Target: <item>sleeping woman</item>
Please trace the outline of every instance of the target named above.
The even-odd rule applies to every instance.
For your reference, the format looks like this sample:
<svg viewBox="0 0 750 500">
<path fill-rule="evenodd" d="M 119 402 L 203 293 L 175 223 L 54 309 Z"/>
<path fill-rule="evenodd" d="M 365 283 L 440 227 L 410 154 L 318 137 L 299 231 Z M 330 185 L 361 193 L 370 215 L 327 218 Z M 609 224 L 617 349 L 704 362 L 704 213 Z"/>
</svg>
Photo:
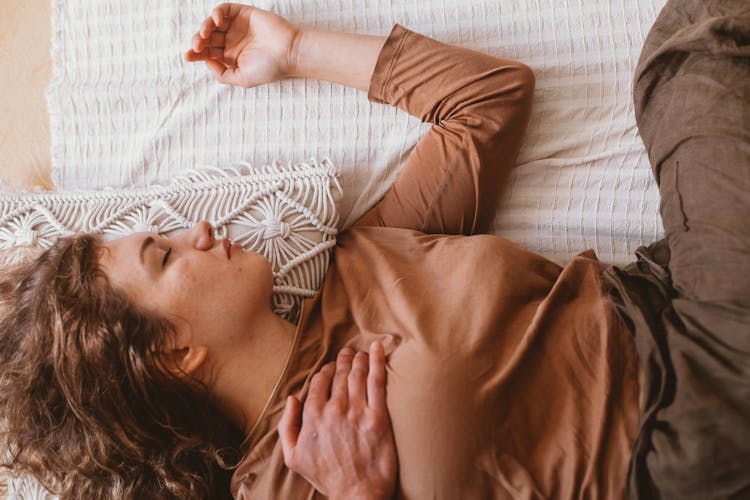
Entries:
<svg viewBox="0 0 750 500">
<path fill-rule="evenodd" d="M 291 77 L 319 78 L 366 91 L 370 100 L 391 104 L 433 124 L 384 198 L 352 227 L 341 233 L 321 291 L 304 302 L 296 325 L 271 313 L 272 273 L 264 257 L 218 239 L 205 221 L 173 239 L 144 232 L 106 243 L 91 235 L 62 239 L 39 258 L 2 281 L 3 319 L 0 329 L 0 413 L 14 468 L 34 474 L 68 498 L 382 498 L 620 498 L 711 498 L 750 493 L 750 331 L 750 250 L 750 153 L 747 111 L 750 17 L 743 1 L 669 2 L 647 40 L 635 79 L 637 120 L 660 186 L 666 239 L 638 251 L 638 261 L 622 270 L 605 266 L 589 251 L 576 256 L 563 268 L 498 236 L 478 234 L 490 229 L 498 195 L 514 164 L 529 117 L 534 87 L 533 73 L 521 63 L 443 44 L 397 25 L 387 37 L 335 33 L 299 27 L 268 11 L 237 4 L 221 4 L 202 24 L 185 59 L 205 62 L 221 83 L 252 87 Z"/>
</svg>

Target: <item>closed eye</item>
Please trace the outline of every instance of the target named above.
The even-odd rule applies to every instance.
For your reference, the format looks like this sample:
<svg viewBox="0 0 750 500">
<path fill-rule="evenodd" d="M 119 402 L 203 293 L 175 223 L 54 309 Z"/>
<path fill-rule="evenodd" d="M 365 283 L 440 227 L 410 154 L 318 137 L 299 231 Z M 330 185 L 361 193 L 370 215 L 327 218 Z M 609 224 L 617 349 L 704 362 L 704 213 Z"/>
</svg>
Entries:
<svg viewBox="0 0 750 500">
<path fill-rule="evenodd" d="M 162 264 L 162 268 L 164 268 L 166 265 L 171 254 L 172 250 L 172 248 L 169 248 L 165 253 Z"/>
</svg>

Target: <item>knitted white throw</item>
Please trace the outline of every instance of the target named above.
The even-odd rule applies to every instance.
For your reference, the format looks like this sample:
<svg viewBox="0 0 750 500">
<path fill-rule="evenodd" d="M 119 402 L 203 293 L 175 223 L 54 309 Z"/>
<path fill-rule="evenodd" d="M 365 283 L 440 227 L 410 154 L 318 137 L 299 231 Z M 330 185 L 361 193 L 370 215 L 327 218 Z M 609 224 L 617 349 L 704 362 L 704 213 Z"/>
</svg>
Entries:
<svg viewBox="0 0 750 500">
<path fill-rule="evenodd" d="M 100 234 L 107 240 L 133 233 L 147 231 L 169 236 L 191 227 L 198 221 L 206 220 L 214 227 L 218 238 L 227 237 L 247 250 L 260 253 L 270 260 L 275 280 L 272 299 L 274 312 L 295 322 L 301 299 L 314 296 L 322 283 L 336 238 L 338 218 L 335 200 L 341 193 L 336 170 L 327 159 L 319 163 L 286 164 L 276 163 L 255 169 L 246 164 L 228 170 L 211 167 L 188 172 L 165 185 L 139 189 L 13 194 L 0 192 L 0 264 L 11 264 L 26 260 L 52 245 L 57 238 L 82 233 Z"/>
</svg>

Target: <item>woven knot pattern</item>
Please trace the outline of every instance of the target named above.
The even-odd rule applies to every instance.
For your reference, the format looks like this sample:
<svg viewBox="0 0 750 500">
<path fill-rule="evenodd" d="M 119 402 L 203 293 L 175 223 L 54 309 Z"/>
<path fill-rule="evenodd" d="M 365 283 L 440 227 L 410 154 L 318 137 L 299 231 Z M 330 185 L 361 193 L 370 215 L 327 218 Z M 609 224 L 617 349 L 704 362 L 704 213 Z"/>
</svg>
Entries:
<svg viewBox="0 0 750 500">
<path fill-rule="evenodd" d="M 132 227 L 133 232 L 144 232 L 159 233 L 160 231 L 158 226 L 154 225 L 144 224 L 137 222 Z"/>
<path fill-rule="evenodd" d="M 37 231 L 30 229 L 25 228 L 21 228 L 16 230 L 14 234 L 15 240 L 13 243 L 15 246 L 26 247 L 34 246 L 37 241 Z"/>
<path fill-rule="evenodd" d="M 263 235 L 263 239 L 270 239 L 277 238 L 286 239 L 290 236 L 291 232 L 291 226 L 285 222 L 281 221 L 272 221 L 265 220 L 261 223 L 265 227 L 265 231 Z"/>
</svg>

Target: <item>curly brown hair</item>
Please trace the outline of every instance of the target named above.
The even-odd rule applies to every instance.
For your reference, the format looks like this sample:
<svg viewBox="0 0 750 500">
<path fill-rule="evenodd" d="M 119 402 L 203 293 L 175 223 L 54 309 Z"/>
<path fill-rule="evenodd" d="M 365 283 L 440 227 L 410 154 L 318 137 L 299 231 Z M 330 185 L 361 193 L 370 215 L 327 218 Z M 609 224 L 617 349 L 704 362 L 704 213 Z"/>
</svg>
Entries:
<svg viewBox="0 0 750 500">
<path fill-rule="evenodd" d="M 218 407 L 205 383 L 173 374 L 156 354 L 174 332 L 172 323 L 136 307 L 123 292 L 112 286 L 98 264 L 103 246 L 98 236 L 84 235 L 61 239 L 32 263 L 11 270 L 0 281 L 0 428 L 9 453 L 0 464 L 18 472 L 32 474 L 46 487 L 64 498 L 149 498 L 230 498 L 229 483 L 232 469 L 240 459 L 241 432 Z"/>
</svg>

